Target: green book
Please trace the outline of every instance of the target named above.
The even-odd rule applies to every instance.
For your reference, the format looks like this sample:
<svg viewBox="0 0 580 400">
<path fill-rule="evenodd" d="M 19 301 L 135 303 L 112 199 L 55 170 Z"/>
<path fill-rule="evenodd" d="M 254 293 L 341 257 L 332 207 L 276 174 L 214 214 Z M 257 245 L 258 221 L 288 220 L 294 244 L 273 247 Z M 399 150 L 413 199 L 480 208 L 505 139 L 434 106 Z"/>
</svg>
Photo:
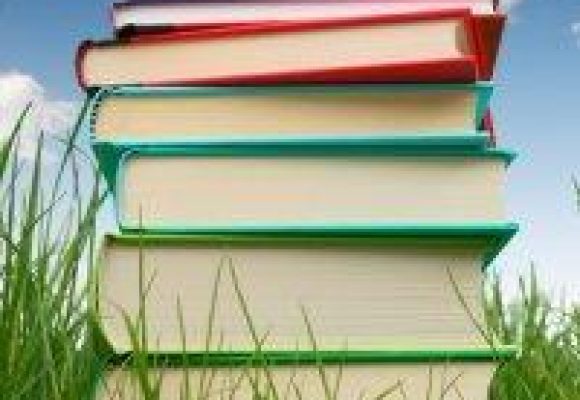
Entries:
<svg viewBox="0 0 580 400">
<path fill-rule="evenodd" d="M 208 312 L 213 309 L 214 333 L 222 336 L 223 349 L 250 350 L 255 346 L 245 308 L 249 309 L 260 335 L 269 333 L 264 347 L 273 350 L 309 349 L 310 344 L 301 311 L 301 305 L 310 311 L 321 348 L 328 350 L 408 349 L 421 348 L 438 349 L 487 346 L 470 316 L 482 317 L 481 286 L 485 266 L 512 236 L 518 227 L 510 224 L 482 226 L 378 226 L 373 229 L 332 229 L 306 232 L 281 231 L 267 234 L 152 236 L 154 235 L 107 236 L 98 266 L 94 301 L 100 317 L 100 331 L 114 353 L 125 353 L 133 349 L 124 316 L 136 320 L 142 306 L 147 312 L 146 328 L 149 348 L 163 353 L 180 351 L 185 334 L 187 351 L 203 351 L 208 324 Z"/>
<path fill-rule="evenodd" d="M 151 377 L 162 376 L 161 399 L 176 399 L 188 379 L 192 387 L 209 374 L 215 377 L 214 390 L 231 390 L 234 382 L 240 382 L 235 398 L 249 399 L 254 375 L 262 385 L 265 364 L 271 377 L 281 389 L 295 378 L 306 398 L 324 398 L 318 367 L 322 365 L 332 382 L 341 374 L 340 399 L 358 398 L 363 389 L 369 395 L 377 394 L 399 381 L 410 399 L 421 398 L 432 386 L 433 394 L 452 381 L 465 398 L 483 400 L 492 375 L 501 362 L 516 355 L 516 349 L 503 346 L 493 338 L 483 337 L 477 327 L 483 318 L 481 289 L 486 265 L 518 229 L 513 223 L 477 226 L 429 225 L 411 227 L 397 226 L 351 229 L 323 229 L 306 231 L 278 230 L 268 234 L 194 235 L 131 235 L 107 236 L 97 268 L 94 302 L 99 319 L 97 329 L 111 355 L 109 366 L 98 389 L 99 399 L 105 399 L 116 393 L 134 398 L 139 392 L 139 386 L 130 366 L 134 344 L 127 330 L 128 320 L 136 328 L 134 332 L 149 353 L 145 362 Z"/>
<path fill-rule="evenodd" d="M 172 400 L 186 398 L 220 398 L 248 400 L 259 398 L 272 398 L 272 386 L 278 395 L 286 399 L 297 400 L 301 399 L 366 400 L 386 398 L 398 400 L 416 400 L 445 398 L 451 400 L 487 400 L 488 387 L 496 369 L 506 360 L 514 358 L 517 349 L 510 347 L 492 349 L 435 351 L 429 350 L 349 352 L 264 352 L 258 356 L 254 353 L 248 353 L 168 357 L 156 356 L 145 374 L 137 375 L 134 369 L 127 366 L 127 359 L 122 366 L 111 366 L 105 373 L 96 390 L 98 400 L 144 399 L 142 384 L 146 379 L 154 387 L 154 383 L 159 382 L 159 400 Z"/>
</svg>

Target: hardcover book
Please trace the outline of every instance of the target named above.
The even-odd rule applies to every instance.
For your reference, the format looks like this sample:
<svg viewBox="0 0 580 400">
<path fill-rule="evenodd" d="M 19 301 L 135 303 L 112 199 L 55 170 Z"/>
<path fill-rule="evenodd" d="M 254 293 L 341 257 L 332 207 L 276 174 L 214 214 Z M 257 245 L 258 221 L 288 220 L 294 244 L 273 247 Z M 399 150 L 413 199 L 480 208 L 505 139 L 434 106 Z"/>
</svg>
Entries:
<svg viewBox="0 0 580 400">
<path fill-rule="evenodd" d="M 232 398 L 244 400 L 256 399 L 256 393 L 269 393 L 269 378 L 287 400 L 326 399 L 327 393 L 321 379 L 321 370 L 331 392 L 336 393 L 333 399 L 340 400 L 360 399 L 365 400 L 384 398 L 385 393 L 390 393 L 387 398 L 395 400 L 421 400 L 427 398 L 453 400 L 487 400 L 488 387 L 496 369 L 515 355 L 514 349 L 502 348 L 495 351 L 483 350 L 475 352 L 463 351 L 450 351 L 442 352 L 430 351 L 347 353 L 330 354 L 320 353 L 311 354 L 307 363 L 301 360 L 296 353 L 285 354 L 287 362 L 269 362 L 268 369 L 253 367 L 247 362 L 236 363 L 237 368 L 227 364 L 210 369 L 202 369 L 191 366 L 176 365 L 162 368 L 151 368 L 149 376 L 152 381 L 160 381 L 160 400 L 173 400 L 183 398 L 182 394 L 202 388 L 208 395 L 208 399 Z M 139 380 L 129 367 L 111 367 L 105 375 L 104 381 L 98 389 L 98 400 L 144 399 Z"/>
<path fill-rule="evenodd" d="M 310 22 L 244 24 L 206 29 L 198 29 L 124 38 L 116 41 L 86 42 L 80 46 L 77 58 L 77 67 L 80 84 L 85 87 L 140 84 L 151 85 L 284 83 L 375 82 L 469 82 L 491 78 L 495 53 L 500 35 L 481 35 L 481 18 L 476 18 L 467 10 L 457 10 L 341 19 Z M 490 39 L 494 43 L 483 43 Z"/>
<path fill-rule="evenodd" d="M 263 22 L 284 22 L 330 20 L 338 18 L 396 14 L 404 14 L 437 10 L 441 11 L 454 10 L 459 8 L 470 9 L 474 14 L 485 15 L 494 13 L 494 6 L 490 0 L 443 0 L 439 1 L 427 0 L 374 0 L 355 1 L 351 0 L 335 1 L 300 1 L 296 2 L 280 1 L 215 1 L 205 2 L 171 0 L 150 2 L 136 1 L 115 3 L 112 10 L 113 24 L 118 33 L 124 35 L 194 27 L 201 28 L 217 26 Z"/>
<path fill-rule="evenodd" d="M 344 146 L 335 149 L 279 146 L 179 146 L 166 148 L 148 147 L 121 148 L 97 144 L 96 149 L 116 197 L 121 228 L 125 230 L 138 229 L 166 231 L 178 227 L 184 230 L 251 229 L 270 226 L 310 226 L 405 223 L 415 224 L 446 221 L 455 223 L 495 221 L 504 219 L 503 192 L 505 169 L 512 155 L 499 150 L 456 151 L 452 149 L 439 154 L 431 150 L 400 152 L 373 146 L 360 148 Z"/>
<path fill-rule="evenodd" d="M 94 99 L 91 114 L 91 133 L 96 140 L 119 143 L 169 143 L 223 141 L 255 142 L 260 141 L 313 141 L 384 140 L 394 144 L 399 137 L 405 143 L 413 142 L 418 145 L 430 143 L 435 147 L 438 138 L 444 143 L 471 143 L 480 146 L 489 140 L 489 135 L 479 130 L 493 89 L 490 83 L 434 85 L 317 85 L 222 87 L 174 87 L 152 88 L 123 87 L 101 90 Z"/>
<path fill-rule="evenodd" d="M 482 349 L 494 345 L 479 332 L 477 324 L 482 322 L 482 289 L 483 269 L 516 231 L 516 227 L 508 222 L 483 225 L 424 224 L 413 227 L 390 225 L 361 228 L 323 228 L 298 231 L 283 229 L 269 234 L 221 235 L 134 235 L 108 236 L 99 262 L 95 297 L 101 334 L 110 349 L 118 355 L 132 351 L 131 337 L 126 326 L 128 319 L 145 332 L 147 349 L 156 354 L 212 351 L 253 352 L 258 335 L 262 351 L 312 351 L 309 333 L 309 323 L 321 351 L 355 351 L 412 349 Z M 306 324 L 302 308 L 311 322 Z M 140 321 L 141 311 L 146 313 L 144 321 Z M 213 345 L 207 349 L 208 339 Z"/>
<path fill-rule="evenodd" d="M 363 398 L 485 400 L 495 370 L 518 353 L 481 329 L 484 317 L 483 290 L 486 269 L 518 229 L 506 220 L 503 198 L 505 172 L 514 155 L 494 147 L 496 141 L 489 105 L 493 73 L 505 21 L 495 0 L 301 0 L 297 3 L 280 0 L 168 0 L 132 0 L 114 5 L 112 12 L 115 39 L 81 44 L 76 61 L 78 80 L 90 98 L 90 129 L 96 157 L 115 200 L 120 233 L 106 235 L 95 265 L 90 307 L 96 312 L 91 337 L 105 367 L 93 393 L 98 400 L 150 398 L 151 391 L 142 389 L 148 375 L 161 400 L 195 397 L 253 399 L 271 383 L 285 391 L 281 399 Z"/>
</svg>

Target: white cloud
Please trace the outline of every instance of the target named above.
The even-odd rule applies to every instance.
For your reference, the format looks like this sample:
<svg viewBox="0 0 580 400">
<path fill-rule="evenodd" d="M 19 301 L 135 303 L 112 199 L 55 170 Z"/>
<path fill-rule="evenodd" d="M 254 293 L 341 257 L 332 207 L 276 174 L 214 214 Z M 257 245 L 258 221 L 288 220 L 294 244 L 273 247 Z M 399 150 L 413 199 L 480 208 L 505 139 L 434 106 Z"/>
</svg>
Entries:
<svg viewBox="0 0 580 400">
<path fill-rule="evenodd" d="M 31 76 L 16 71 L 0 72 L 0 138 L 10 134 L 18 118 L 28 103 L 33 105 L 27 117 L 21 133 L 21 155 L 30 157 L 34 152 L 40 131 L 50 135 L 64 135 L 75 120 L 78 107 L 76 103 L 68 101 L 62 101 L 50 99 L 42 85 Z"/>
</svg>

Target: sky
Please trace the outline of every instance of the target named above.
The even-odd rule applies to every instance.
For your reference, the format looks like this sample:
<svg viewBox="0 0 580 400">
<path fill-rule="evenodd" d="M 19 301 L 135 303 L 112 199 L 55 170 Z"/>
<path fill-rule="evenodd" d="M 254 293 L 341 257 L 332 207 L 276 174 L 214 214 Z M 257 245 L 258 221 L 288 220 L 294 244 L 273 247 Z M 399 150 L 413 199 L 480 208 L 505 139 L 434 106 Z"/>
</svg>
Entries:
<svg viewBox="0 0 580 400">
<path fill-rule="evenodd" d="M 516 151 L 520 155 L 508 171 L 506 190 L 508 219 L 520 223 L 522 230 L 493 265 L 504 278 L 507 291 L 513 291 L 519 275 L 534 265 L 541 281 L 554 296 L 580 300 L 580 210 L 573 184 L 575 175 L 580 181 L 580 0 L 507 0 L 503 3 L 509 14 L 509 21 L 504 37 L 495 77 L 496 89 L 492 104 L 502 147 Z M 32 1 L 0 0 L 0 132 L 11 124 L 22 105 L 33 99 L 38 106 L 35 111 L 33 131 L 40 127 L 48 132 L 57 132 L 71 120 L 74 110 L 83 99 L 83 93 L 77 88 L 74 73 L 74 55 L 76 47 L 82 39 L 110 37 L 112 33 L 108 14 L 109 0 L 36 0 Z"/>
</svg>

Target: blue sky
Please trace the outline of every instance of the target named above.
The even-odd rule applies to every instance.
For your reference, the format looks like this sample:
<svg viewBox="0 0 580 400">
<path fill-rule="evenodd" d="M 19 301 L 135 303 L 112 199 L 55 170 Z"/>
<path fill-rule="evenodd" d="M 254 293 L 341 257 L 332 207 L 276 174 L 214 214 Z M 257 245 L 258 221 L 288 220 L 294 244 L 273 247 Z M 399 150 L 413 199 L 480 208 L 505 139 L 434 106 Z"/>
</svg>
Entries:
<svg viewBox="0 0 580 400">
<path fill-rule="evenodd" d="M 496 77 L 497 88 L 493 104 L 502 147 L 516 150 L 520 156 L 509 170 L 507 185 L 507 203 L 510 218 L 522 224 L 522 232 L 496 263 L 512 288 L 518 273 L 525 270 L 534 262 L 543 281 L 556 291 L 566 290 L 568 296 L 580 299 L 580 224 L 580 215 L 572 185 L 572 176 L 580 176 L 580 0 L 511 0 L 510 24 L 505 34 Z M 55 114 L 69 102 L 80 101 L 82 94 L 75 85 L 73 59 L 76 46 L 81 39 L 111 36 L 107 0 L 38 0 L 32 1 L 0 0 L 0 115 L 2 111 L 2 91 L 16 90 L 7 77 L 26 76 L 27 80 L 19 80 L 21 86 L 34 85 L 33 93 Z"/>
</svg>

